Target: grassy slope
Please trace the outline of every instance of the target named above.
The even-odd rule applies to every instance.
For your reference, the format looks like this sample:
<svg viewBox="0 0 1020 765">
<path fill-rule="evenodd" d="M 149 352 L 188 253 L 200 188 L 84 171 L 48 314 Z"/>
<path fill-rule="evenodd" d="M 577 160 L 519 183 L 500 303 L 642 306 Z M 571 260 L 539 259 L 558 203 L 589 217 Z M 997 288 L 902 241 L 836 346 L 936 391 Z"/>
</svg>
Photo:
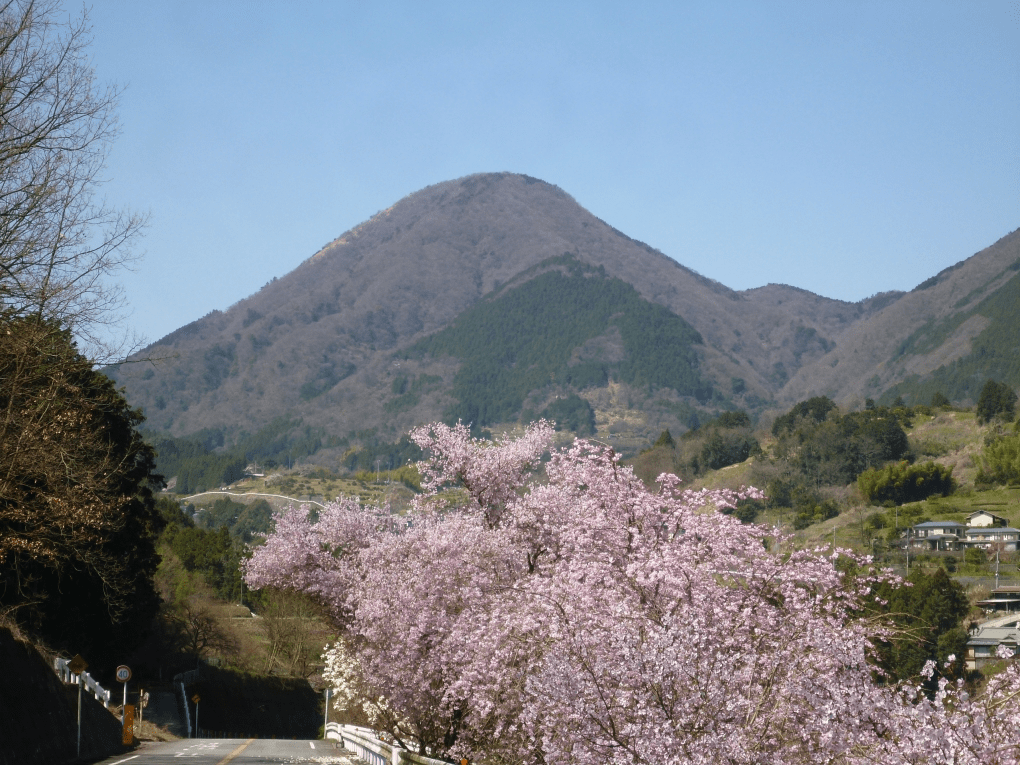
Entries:
<svg viewBox="0 0 1020 765">
<path fill-rule="evenodd" d="M 829 490 L 841 503 L 840 516 L 795 532 L 798 545 L 810 547 L 831 545 L 835 529 L 837 546 L 871 552 L 874 538 L 876 553 L 882 549 L 888 535 L 888 528 L 873 532 L 864 526 L 864 521 L 873 514 L 880 513 L 887 517 L 889 528 L 897 524 L 902 528 L 926 520 L 952 520 L 963 522 L 969 513 L 984 509 L 1006 518 L 1010 526 L 1020 527 L 1020 487 L 974 488 L 984 440 L 991 426 L 979 426 L 972 411 L 943 411 L 930 416 L 915 416 L 907 435 L 918 462 L 933 461 L 951 467 L 960 487 L 953 495 L 905 505 L 898 510 L 870 505 L 863 500 L 854 485 Z M 691 488 L 736 488 L 754 484 L 754 457 L 746 461 L 696 477 L 681 475 Z M 640 476 L 650 485 L 657 474 L 672 470 L 673 450 L 660 447 L 643 452 L 631 461 Z M 759 522 L 789 527 L 792 517 L 790 511 L 770 511 L 759 517 Z M 765 434 L 759 433 L 763 448 L 768 451 L 771 439 Z M 1008 571 L 1015 573 L 1015 566 Z"/>
</svg>

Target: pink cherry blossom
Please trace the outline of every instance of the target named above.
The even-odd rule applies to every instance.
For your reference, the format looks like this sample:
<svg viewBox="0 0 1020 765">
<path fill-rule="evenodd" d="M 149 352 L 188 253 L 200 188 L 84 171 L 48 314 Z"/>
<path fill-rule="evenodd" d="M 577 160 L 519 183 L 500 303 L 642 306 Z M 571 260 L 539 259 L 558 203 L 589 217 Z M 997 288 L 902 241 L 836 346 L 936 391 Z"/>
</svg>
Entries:
<svg viewBox="0 0 1020 765">
<path fill-rule="evenodd" d="M 860 601 L 883 572 L 869 572 L 868 560 L 841 549 L 863 572 L 847 580 L 829 550 L 796 550 L 790 538 L 775 529 L 745 524 L 717 510 L 760 491 L 686 491 L 672 474 L 660 477 L 658 491 L 649 491 L 609 448 L 586 440 L 549 452 L 553 426 L 540 421 L 517 439 L 476 440 L 464 426 L 433 425 L 413 431 L 411 438 L 432 454 L 419 466 L 425 488 L 407 530 L 393 534 L 386 511 L 345 499 L 329 505 L 314 518 L 302 507 L 282 513 L 265 545 L 256 548 L 245 572 L 250 586 L 290 587 L 315 596 L 328 608 L 342 637 L 327 653 L 327 675 L 347 701 L 357 697 L 378 725 L 407 747 L 498 763 L 884 763 L 1017 763 L 1018 667 L 1013 663 L 974 698 L 943 678 L 933 700 L 913 685 L 890 687 L 874 683 L 869 657 L 873 640 L 888 628 L 860 616 Z"/>
</svg>

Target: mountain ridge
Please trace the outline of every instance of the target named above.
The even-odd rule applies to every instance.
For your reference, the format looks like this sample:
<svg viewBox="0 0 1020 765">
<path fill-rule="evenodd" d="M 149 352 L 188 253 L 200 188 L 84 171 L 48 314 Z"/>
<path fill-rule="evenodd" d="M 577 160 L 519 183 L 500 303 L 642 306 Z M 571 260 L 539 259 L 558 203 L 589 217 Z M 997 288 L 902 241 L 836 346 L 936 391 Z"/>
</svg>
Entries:
<svg viewBox="0 0 1020 765">
<path fill-rule="evenodd" d="M 990 275 L 1020 244 L 1015 232 L 997 242 L 991 255 L 981 253 L 936 275 L 910 293 L 884 292 L 855 303 L 826 298 L 794 286 L 771 284 L 739 292 L 703 276 L 592 215 L 563 190 L 541 180 L 511 173 L 484 173 L 435 184 L 411 194 L 325 245 L 294 269 L 223 311 L 215 311 L 159 339 L 134 358 L 165 358 L 156 365 L 128 364 L 109 370 L 134 404 L 143 406 L 151 428 L 181 436 L 210 428 L 236 433 L 254 431 L 281 416 L 302 418 L 335 435 L 374 431 L 394 438 L 416 423 L 444 416 L 454 403 L 449 390 L 460 363 L 453 357 L 396 358 L 393 354 L 439 332 L 480 301 L 532 279 L 544 262 L 566 256 L 633 286 L 642 299 L 664 307 L 691 324 L 705 341 L 697 349 L 698 372 L 713 383 L 713 394 L 707 402 L 652 387 L 628 393 L 648 415 L 647 429 L 672 422 L 679 428 L 694 408 L 744 408 L 756 413 L 822 391 L 845 403 L 879 395 L 915 367 L 887 363 L 905 332 L 953 312 L 932 309 L 911 295 L 961 298 L 979 288 L 991 295 L 1009 280 Z M 532 396 L 535 403 L 580 391 L 598 410 L 605 395 L 553 386 Z M 418 381 L 415 396 L 394 404 L 396 378 Z M 882 333 L 881 350 L 866 345 L 866 339 Z M 605 352 L 618 352 L 610 338 L 603 343 Z M 965 265 L 977 257 L 981 266 Z M 869 363 L 857 363 L 863 352 Z"/>
</svg>

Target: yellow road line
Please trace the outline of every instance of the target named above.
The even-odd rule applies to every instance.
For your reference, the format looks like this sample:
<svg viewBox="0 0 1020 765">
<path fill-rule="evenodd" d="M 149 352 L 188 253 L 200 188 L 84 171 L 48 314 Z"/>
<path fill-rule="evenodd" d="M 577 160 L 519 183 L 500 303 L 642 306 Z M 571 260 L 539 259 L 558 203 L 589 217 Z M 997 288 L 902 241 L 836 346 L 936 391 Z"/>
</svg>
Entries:
<svg viewBox="0 0 1020 765">
<path fill-rule="evenodd" d="M 215 765 L 226 765 L 243 752 L 255 739 L 251 738 L 240 745 L 224 758 Z"/>
</svg>

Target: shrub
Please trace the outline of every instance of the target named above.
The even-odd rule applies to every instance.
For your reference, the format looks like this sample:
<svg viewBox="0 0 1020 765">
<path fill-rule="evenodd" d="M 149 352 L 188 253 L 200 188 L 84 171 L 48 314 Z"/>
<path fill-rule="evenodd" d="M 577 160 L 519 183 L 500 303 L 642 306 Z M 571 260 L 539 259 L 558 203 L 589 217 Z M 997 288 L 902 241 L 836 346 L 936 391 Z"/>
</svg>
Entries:
<svg viewBox="0 0 1020 765">
<path fill-rule="evenodd" d="M 737 432 L 721 432 L 717 431 L 708 436 L 703 445 L 699 455 L 699 465 L 702 470 L 715 470 L 745 461 L 748 457 L 757 452 L 760 448 L 758 441 L 748 434 Z"/>
<path fill-rule="evenodd" d="M 749 498 L 740 500 L 732 507 L 725 506 L 719 509 L 723 514 L 732 515 L 739 519 L 743 524 L 754 523 L 760 513 L 765 507 L 765 500 Z"/>
<path fill-rule="evenodd" d="M 795 505 L 794 528 L 799 530 L 816 523 L 839 516 L 839 505 L 835 500 L 831 499 L 818 500 L 808 499 L 806 501 Z"/>
<path fill-rule="evenodd" d="M 981 467 L 976 478 L 977 483 L 996 483 L 1003 484 L 1020 483 L 1020 434 L 996 439 L 987 444 L 984 449 L 981 461 Z"/>
<path fill-rule="evenodd" d="M 869 515 L 865 522 L 868 528 L 874 530 L 884 529 L 887 525 L 885 514 L 880 512 Z"/>
<path fill-rule="evenodd" d="M 980 548 L 972 547 L 965 550 L 964 555 L 964 562 L 969 565 L 979 566 L 985 564 L 987 560 L 986 552 Z"/>
</svg>

